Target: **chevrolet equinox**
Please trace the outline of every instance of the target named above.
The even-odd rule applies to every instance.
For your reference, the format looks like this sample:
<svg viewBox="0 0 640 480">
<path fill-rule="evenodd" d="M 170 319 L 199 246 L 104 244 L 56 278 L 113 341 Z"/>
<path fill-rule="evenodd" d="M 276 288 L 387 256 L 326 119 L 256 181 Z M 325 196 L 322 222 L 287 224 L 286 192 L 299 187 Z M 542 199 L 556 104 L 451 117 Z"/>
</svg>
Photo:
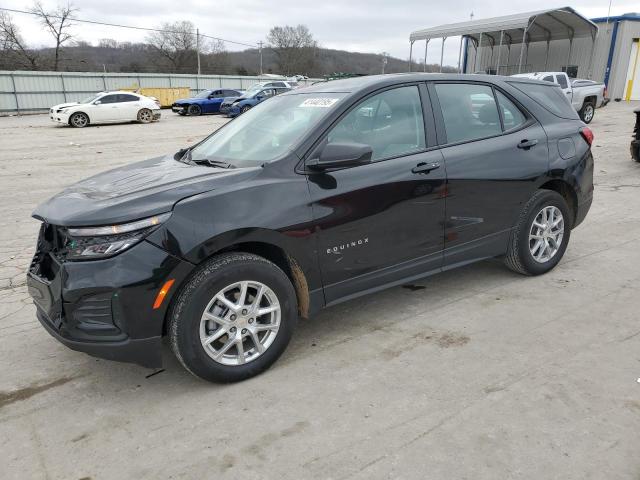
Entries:
<svg viewBox="0 0 640 480">
<path fill-rule="evenodd" d="M 224 382 L 243 380 L 267 369 L 285 350 L 299 317 L 306 318 L 329 305 L 484 259 L 502 257 L 508 268 L 525 275 L 542 275 L 559 263 L 567 247 L 572 229 L 582 222 L 590 207 L 593 194 L 592 132 L 583 124 L 557 85 L 527 79 L 478 75 L 396 74 L 331 81 L 288 92 L 263 102 L 193 146 L 168 155 L 104 172 L 71 186 L 38 207 L 33 216 L 42 222 L 35 255 L 28 270 L 28 287 L 44 329 L 67 347 L 99 357 L 159 368 L 163 335 L 186 370 L 206 380 Z"/>
</svg>

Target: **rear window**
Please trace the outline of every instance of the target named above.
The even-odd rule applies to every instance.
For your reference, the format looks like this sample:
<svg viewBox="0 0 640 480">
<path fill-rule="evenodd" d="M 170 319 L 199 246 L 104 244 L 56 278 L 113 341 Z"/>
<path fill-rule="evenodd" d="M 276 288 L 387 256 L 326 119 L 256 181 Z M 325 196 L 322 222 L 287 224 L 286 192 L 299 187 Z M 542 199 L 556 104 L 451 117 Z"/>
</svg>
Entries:
<svg viewBox="0 0 640 480">
<path fill-rule="evenodd" d="M 526 83 L 514 82 L 507 82 L 512 86 L 516 88 L 541 105 L 547 110 L 560 118 L 573 119 L 579 119 L 578 115 L 564 94 L 560 87 L 554 84 L 545 85 L 545 84 Z"/>
</svg>

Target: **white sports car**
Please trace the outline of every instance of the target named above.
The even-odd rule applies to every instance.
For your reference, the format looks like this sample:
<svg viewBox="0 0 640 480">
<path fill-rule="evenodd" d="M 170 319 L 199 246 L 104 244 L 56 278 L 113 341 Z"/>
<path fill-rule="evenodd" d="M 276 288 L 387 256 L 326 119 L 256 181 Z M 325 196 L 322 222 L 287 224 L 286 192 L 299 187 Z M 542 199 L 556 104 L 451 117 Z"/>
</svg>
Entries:
<svg viewBox="0 0 640 480">
<path fill-rule="evenodd" d="M 90 124 L 135 121 L 147 123 L 160 119 L 161 115 L 160 105 L 157 100 L 134 93 L 122 91 L 112 91 L 108 92 L 101 92 L 78 103 L 66 103 L 50 107 L 50 118 L 56 122 L 82 128 Z"/>
</svg>

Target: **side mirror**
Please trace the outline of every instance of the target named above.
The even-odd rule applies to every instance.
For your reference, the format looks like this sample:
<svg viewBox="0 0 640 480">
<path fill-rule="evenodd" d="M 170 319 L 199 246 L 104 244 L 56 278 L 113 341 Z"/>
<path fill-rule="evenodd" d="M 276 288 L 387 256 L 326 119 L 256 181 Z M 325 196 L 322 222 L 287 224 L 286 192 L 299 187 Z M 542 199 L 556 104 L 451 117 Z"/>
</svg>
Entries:
<svg viewBox="0 0 640 480">
<path fill-rule="evenodd" d="M 257 95 L 259 96 L 256 96 L 256 98 L 259 102 L 260 101 L 264 100 L 265 96 L 261 95 Z"/>
<path fill-rule="evenodd" d="M 343 142 L 345 143 L 329 143 L 324 145 L 320 150 L 319 155 L 307 161 L 306 165 L 309 169 L 317 171 L 357 166 L 371 163 L 373 151 L 371 146 L 364 144 Z"/>
<path fill-rule="evenodd" d="M 94 103 L 94 105 L 100 105 L 102 102 L 100 100 L 96 100 Z"/>
</svg>

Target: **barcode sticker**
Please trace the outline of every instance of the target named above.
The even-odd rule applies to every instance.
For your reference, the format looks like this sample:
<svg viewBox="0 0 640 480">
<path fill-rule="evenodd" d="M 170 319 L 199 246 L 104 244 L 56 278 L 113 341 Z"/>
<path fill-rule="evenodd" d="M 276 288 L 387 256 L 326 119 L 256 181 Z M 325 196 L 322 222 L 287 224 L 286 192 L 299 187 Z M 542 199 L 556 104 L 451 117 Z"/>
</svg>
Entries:
<svg viewBox="0 0 640 480">
<path fill-rule="evenodd" d="M 325 108 L 329 108 L 336 103 L 340 99 L 336 98 L 309 98 L 300 104 L 300 107 L 308 107 Z"/>
</svg>

